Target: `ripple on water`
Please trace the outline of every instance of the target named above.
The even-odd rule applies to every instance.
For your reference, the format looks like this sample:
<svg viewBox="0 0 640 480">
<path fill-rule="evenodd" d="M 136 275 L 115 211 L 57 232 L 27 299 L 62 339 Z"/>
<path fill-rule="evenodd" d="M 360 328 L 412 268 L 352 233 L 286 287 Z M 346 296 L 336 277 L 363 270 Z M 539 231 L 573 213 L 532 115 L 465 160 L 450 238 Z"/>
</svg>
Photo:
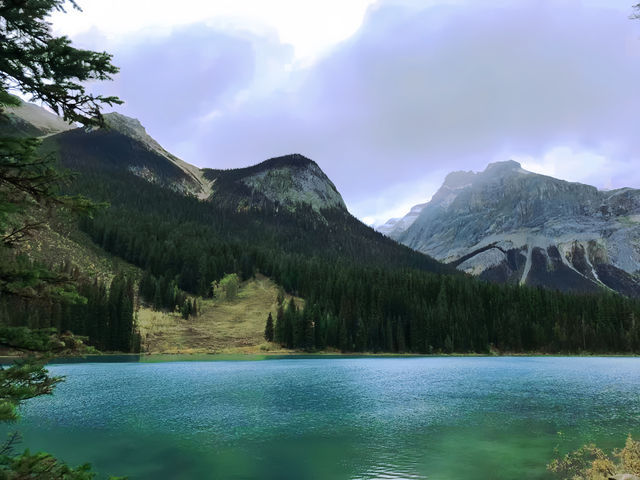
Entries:
<svg viewBox="0 0 640 480">
<path fill-rule="evenodd" d="M 129 475 L 133 478 L 204 478 L 343 479 L 546 478 L 545 467 L 558 443 L 566 449 L 594 439 L 605 446 L 619 445 L 627 433 L 640 433 L 639 374 L 640 358 L 322 358 L 239 362 L 95 363 L 55 365 L 50 368 L 52 374 L 68 376 L 54 396 L 35 399 L 25 406 L 20 427 L 29 446 L 49 450 L 75 463 L 91 460 L 100 471 Z"/>
</svg>

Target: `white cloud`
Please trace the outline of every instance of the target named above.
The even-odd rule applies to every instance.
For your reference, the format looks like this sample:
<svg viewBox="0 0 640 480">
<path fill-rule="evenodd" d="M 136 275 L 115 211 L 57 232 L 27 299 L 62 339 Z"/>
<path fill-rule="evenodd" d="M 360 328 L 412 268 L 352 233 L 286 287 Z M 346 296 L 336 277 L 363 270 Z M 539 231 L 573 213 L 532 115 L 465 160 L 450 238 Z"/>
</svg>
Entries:
<svg viewBox="0 0 640 480">
<path fill-rule="evenodd" d="M 607 158 L 603 155 L 587 151 L 575 151 L 569 147 L 555 147 L 539 158 L 528 156 L 512 155 L 511 158 L 521 163 L 524 169 L 537 173 L 554 177 L 574 182 L 580 182 L 585 183 L 593 179 L 594 174 L 599 175 L 608 168 L 610 163 Z"/>
<path fill-rule="evenodd" d="M 280 41 L 294 46 L 296 58 L 303 60 L 315 57 L 337 43 L 351 36 L 360 26 L 366 10 L 376 0 L 333 0 L 311 1 L 289 0 L 217 0 L 213 1 L 195 0 L 183 0 L 178 3 L 172 0 L 85 0 L 79 2 L 83 12 L 67 9 L 67 14 L 57 13 L 51 17 L 55 30 L 74 37 L 93 28 L 97 29 L 112 41 L 124 36 L 137 35 L 142 31 L 167 33 L 173 29 L 192 24 L 204 24 L 223 30 L 248 30 L 261 35 L 272 29 L 278 33 Z"/>
<path fill-rule="evenodd" d="M 559 146 L 549 150 L 539 157 L 535 158 L 529 155 L 512 155 L 511 158 L 521 163 L 524 169 L 534 172 L 573 182 L 585 183 L 603 189 L 620 188 L 624 186 L 631 186 L 640 187 L 640 172 L 638 168 L 640 161 L 631 160 L 623 161 L 616 158 L 615 152 L 609 151 L 605 148 L 600 153 L 563 146 Z"/>
<path fill-rule="evenodd" d="M 367 197 L 363 200 L 355 200 L 347 202 L 351 213 L 369 225 L 379 226 L 392 218 L 400 218 L 405 216 L 413 206 L 429 201 L 444 181 L 447 172 L 442 170 L 430 172 L 426 177 L 407 182 L 391 185 Z"/>
</svg>

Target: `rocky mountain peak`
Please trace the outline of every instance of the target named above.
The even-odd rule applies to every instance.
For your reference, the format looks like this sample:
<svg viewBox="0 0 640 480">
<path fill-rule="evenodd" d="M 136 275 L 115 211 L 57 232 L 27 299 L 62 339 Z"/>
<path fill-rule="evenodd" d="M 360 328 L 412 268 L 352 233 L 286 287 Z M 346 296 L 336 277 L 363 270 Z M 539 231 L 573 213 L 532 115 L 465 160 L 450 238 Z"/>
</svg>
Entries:
<svg viewBox="0 0 640 480">
<path fill-rule="evenodd" d="M 310 159 L 300 154 L 293 154 L 267 160 L 258 165 L 261 171 L 253 173 L 242 179 L 242 183 L 254 191 L 258 191 L 272 201 L 277 202 L 291 209 L 295 209 L 295 205 L 299 203 L 310 205 L 316 211 L 329 208 L 338 208 L 346 211 L 346 206 L 336 187 L 318 165 Z"/>
<path fill-rule="evenodd" d="M 318 165 L 312 160 L 300 154 L 292 154 L 269 159 L 251 167 L 228 170 L 213 170 L 209 169 L 205 171 L 206 178 L 213 181 L 214 198 L 218 195 L 233 198 L 233 202 L 238 205 L 247 205 L 259 206 L 265 203 L 275 204 L 292 211 L 296 209 L 298 205 L 307 205 L 317 212 L 326 209 L 338 209 L 346 211 L 346 206 L 336 187 Z"/>
<path fill-rule="evenodd" d="M 132 131 L 137 131 L 143 134 L 146 134 L 146 131 L 144 127 L 138 119 L 131 117 L 125 115 L 117 112 L 111 112 L 103 115 L 104 120 L 107 125 L 111 128 L 118 129 L 128 129 Z"/>
<path fill-rule="evenodd" d="M 506 161 L 502 161 L 489 163 L 485 169 L 483 173 L 489 173 L 496 174 L 515 171 L 519 172 L 523 170 L 521 165 L 519 162 L 512 160 L 508 160 Z"/>
<path fill-rule="evenodd" d="M 640 190 L 626 189 L 604 192 L 589 185 L 569 182 L 524 170 L 517 161 L 492 163 L 481 173 L 457 172 L 450 174 L 430 202 L 420 208 L 419 216 L 411 213 L 387 226 L 389 236 L 412 248 L 454 265 L 460 269 L 490 280 L 524 283 L 568 290 L 591 291 L 606 287 L 627 295 L 640 296 L 640 204 Z"/>
<path fill-rule="evenodd" d="M 166 150 L 153 138 L 147 133 L 145 128 L 139 120 L 116 112 L 112 112 L 104 115 L 104 120 L 108 129 L 115 131 L 140 143 L 150 151 L 164 158 L 175 165 L 186 174 L 186 180 L 179 185 L 174 185 L 177 190 L 191 193 L 202 199 L 208 198 L 211 193 L 211 187 L 208 181 L 204 178 L 200 169 L 184 161 L 173 155 Z M 144 178 L 151 178 L 154 177 L 144 170 L 135 168 L 131 170 Z"/>
<path fill-rule="evenodd" d="M 147 133 L 145 128 L 139 120 L 116 112 L 111 112 L 103 116 L 105 123 L 107 127 L 122 134 L 137 140 L 152 148 L 154 150 L 160 150 L 165 152 L 163 148 Z"/>
<path fill-rule="evenodd" d="M 473 181 L 477 174 L 471 171 L 456 171 L 448 174 L 445 178 L 443 185 L 449 188 L 455 189 L 463 187 L 469 184 Z"/>
</svg>

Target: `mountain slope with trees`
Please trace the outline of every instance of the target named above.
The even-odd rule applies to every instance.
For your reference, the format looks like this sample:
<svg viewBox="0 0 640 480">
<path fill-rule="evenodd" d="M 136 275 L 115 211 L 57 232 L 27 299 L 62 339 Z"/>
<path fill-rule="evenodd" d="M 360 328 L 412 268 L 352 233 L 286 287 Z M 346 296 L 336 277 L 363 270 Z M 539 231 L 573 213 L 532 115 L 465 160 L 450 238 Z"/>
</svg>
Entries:
<svg viewBox="0 0 640 480">
<path fill-rule="evenodd" d="M 114 288 L 97 283 L 86 287 L 86 305 L 60 315 L 69 325 L 57 325 L 56 301 L 41 306 L 40 322 L 84 333 L 99 324 L 100 330 L 87 333 L 101 348 L 136 349 L 136 331 L 129 317 L 136 295 L 147 305 L 160 310 L 179 311 L 186 318 L 193 314 L 194 297 L 209 298 L 214 292 L 212 285 L 231 275 L 245 282 L 259 272 L 281 285 L 287 292 L 305 298 L 305 309 L 286 304 L 274 315 L 274 340 L 290 348 L 318 349 L 335 348 L 345 351 L 434 352 L 538 351 L 549 352 L 617 352 L 638 350 L 639 302 L 597 289 L 588 295 L 577 296 L 517 285 L 497 286 L 478 281 L 373 231 L 349 214 L 339 193 L 316 163 L 300 155 L 286 155 L 243 169 L 200 171 L 174 158 L 147 135 L 139 122 L 119 115 L 111 128 L 65 130 L 45 137 L 40 152 L 58 159 L 60 167 L 75 172 L 64 188 L 65 195 L 110 205 L 79 220 L 79 227 L 98 248 L 141 269 L 137 283 L 120 274 Z M 205 198 L 196 183 L 211 187 L 211 194 Z M 128 342 L 122 333 L 111 332 L 123 328 L 129 333 Z M 22 311 L 34 312 L 28 300 Z"/>
<path fill-rule="evenodd" d="M 295 202 L 295 208 L 286 208 L 273 199 L 273 183 L 253 184 L 250 189 L 242 180 L 260 173 L 311 164 L 310 160 L 296 156 L 273 159 L 248 169 L 206 172 L 205 176 L 213 181 L 213 194 L 207 201 L 136 175 L 127 167 L 136 154 L 135 143 L 119 138 L 113 146 L 107 141 L 91 143 L 92 134 L 73 131 L 47 137 L 44 147 L 58 155 L 61 165 L 78 173 L 67 193 L 89 195 L 95 202 L 107 202 L 111 205 L 91 219 L 82 219 L 81 227 L 102 249 L 135 265 L 145 272 L 141 298 L 152 305 L 158 295 L 169 300 L 154 303 L 161 309 L 175 304 L 180 295 L 208 297 L 212 294 L 211 285 L 231 273 L 246 281 L 258 272 L 274 280 L 288 292 L 305 298 L 305 309 L 282 307 L 282 315 L 275 317 L 274 340 L 291 348 L 317 349 L 334 348 L 346 351 L 435 352 L 539 351 L 550 352 L 617 352 L 638 350 L 638 302 L 610 293 L 597 291 L 579 296 L 517 285 L 499 286 L 477 281 L 385 237 L 362 224 L 340 206 L 322 209 L 309 202 Z M 90 156 L 83 155 L 88 145 L 93 145 Z M 228 193 L 232 201 L 218 200 Z M 153 168 L 174 168 L 160 163 Z M 81 137 L 78 148 L 73 139 Z"/>
</svg>

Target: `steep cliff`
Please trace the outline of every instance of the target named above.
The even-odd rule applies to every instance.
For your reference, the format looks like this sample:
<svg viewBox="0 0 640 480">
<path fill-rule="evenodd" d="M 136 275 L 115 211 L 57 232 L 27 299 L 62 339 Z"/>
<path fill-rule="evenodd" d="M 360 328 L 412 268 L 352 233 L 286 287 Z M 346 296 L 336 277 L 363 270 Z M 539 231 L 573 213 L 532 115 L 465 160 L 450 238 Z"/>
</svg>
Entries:
<svg viewBox="0 0 640 480">
<path fill-rule="evenodd" d="M 600 191 L 592 186 L 564 181 L 524 170 L 518 162 L 508 161 L 491 164 L 482 172 L 455 172 L 450 174 L 430 202 L 421 206 L 417 217 L 413 211 L 386 234 L 406 245 L 457 267 L 461 270 L 494 281 L 546 286 L 563 290 L 586 291 L 608 288 L 630 296 L 640 296 L 640 191 L 628 188 L 611 191 Z"/>
</svg>

